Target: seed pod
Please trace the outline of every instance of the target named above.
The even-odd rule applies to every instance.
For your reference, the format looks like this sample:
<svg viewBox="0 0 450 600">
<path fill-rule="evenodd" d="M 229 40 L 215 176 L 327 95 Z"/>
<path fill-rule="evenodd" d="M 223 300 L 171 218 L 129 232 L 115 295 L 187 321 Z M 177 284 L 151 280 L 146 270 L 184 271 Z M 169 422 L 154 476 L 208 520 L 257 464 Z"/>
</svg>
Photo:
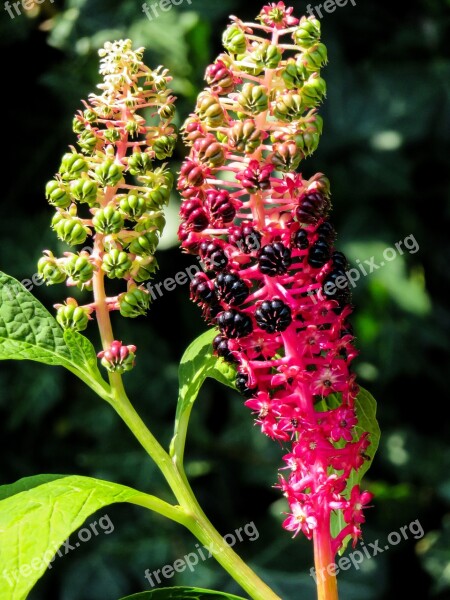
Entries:
<svg viewBox="0 0 450 600">
<path fill-rule="evenodd" d="M 321 29 L 320 21 L 315 18 L 312 16 L 307 18 L 303 16 L 298 27 L 293 34 L 293 38 L 296 45 L 303 49 L 307 49 L 309 48 L 319 41 L 320 37 Z"/>
<path fill-rule="evenodd" d="M 246 50 L 247 44 L 245 34 L 239 26 L 235 23 L 227 28 L 224 33 L 222 39 L 223 45 L 226 50 L 233 54 L 243 54 Z"/>
<path fill-rule="evenodd" d="M 70 205 L 71 201 L 70 197 L 67 192 L 64 184 L 56 180 L 53 180 L 48 182 L 45 189 L 46 197 L 49 203 L 53 206 L 57 208 L 66 208 Z"/>
<path fill-rule="evenodd" d="M 97 210 L 92 221 L 96 232 L 104 234 L 113 234 L 118 233 L 124 228 L 124 221 L 122 215 L 112 206 L 108 206 L 104 208 Z"/>
<path fill-rule="evenodd" d="M 152 166 L 152 161 L 150 155 L 147 153 L 135 152 L 128 158 L 127 165 L 127 169 L 130 174 L 134 176 L 144 175 L 151 170 Z"/>
<path fill-rule="evenodd" d="M 95 169 L 95 178 L 99 183 L 101 187 L 114 187 L 118 185 L 122 178 L 123 167 L 115 163 L 112 159 L 107 159 Z"/>
<path fill-rule="evenodd" d="M 70 193 L 74 200 L 82 203 L 86 203 L 90 206 L 94 206 L 97 201 L 98 189 L 97 183 L 88 179 L 77 179 L 72 181 L 70 185 Z"/>
<path fill-rule="evenodd" d="M 130 318 L 135 318 L 142 315 L 145 315 L 150 305 L 150 296 L 148 292 L 140 288 L 135 287 L 127 292 L 119 295 L 118 300 L 121 315 Z"/>
<path fill-rule="evenodd" d="M 140 256 L 151 255 L 154 253 L 159 242 L 159 235 L 155 232 L 148 232 L 144 234 L 133 240 L 129 247 L 129 251 L 133 254 L 140 255 Z"/>
<path fill-rule="evenodd" d="M 253 115 L 257 115 L 267 110 L 268 108 L 268 101 L 267 90 L 264 86 L 251 83 L 245 83 L 241 92 L 238 96 L 237 100 L 243 110 L 252 114 Z"/>
<path fill-rule="evenodd" d="M 63 157 L 59 170 L 60 175 L 64 181 L 71 181 L 78 178 L 82 173 L 88 171 L 88 166 L 85 159 L 82 155 L 74 153 L 66 153 Z"/>
</svg>

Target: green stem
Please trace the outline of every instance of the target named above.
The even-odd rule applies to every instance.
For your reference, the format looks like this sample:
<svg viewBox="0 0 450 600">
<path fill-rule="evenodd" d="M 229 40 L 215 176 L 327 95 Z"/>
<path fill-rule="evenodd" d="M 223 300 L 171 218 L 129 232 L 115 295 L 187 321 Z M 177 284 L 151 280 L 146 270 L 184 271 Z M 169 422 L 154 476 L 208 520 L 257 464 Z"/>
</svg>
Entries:
<svg viewBox="0 0 450 600">
<path fill-rule="evenodd" d="M 178 510 L 175 520 L 186 527 L 202 542 L 221 565 L 249 595 L 253 600 L 281 600 L 232 549 L 224 543 L 223 538 L 217 531 L 205 515 L 193 493 L 181 468 L 177 468 L 172 460 L 148 429 L 128 399 L 122 386 L 119 390 L 113 385 L 114 396 L 111 401 L 113 407 L 131 431 L 142 446 L 153 459 L 162 472 L 173 492 L 180 506 L 173 508 Z"/>
</svg>

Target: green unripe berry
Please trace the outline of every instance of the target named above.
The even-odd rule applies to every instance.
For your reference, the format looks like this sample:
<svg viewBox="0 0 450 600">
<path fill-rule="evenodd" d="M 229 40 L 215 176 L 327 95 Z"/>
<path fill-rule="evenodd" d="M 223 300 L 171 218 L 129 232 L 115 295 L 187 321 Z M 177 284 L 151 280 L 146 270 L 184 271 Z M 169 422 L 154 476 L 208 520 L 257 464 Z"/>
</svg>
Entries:
<svg viewBox="0 0 450 600">
<path fill-rule="evenodd" d="M 140 175 L 144 175 L 151 170 L 152 166 L 152 160 L 148 153 L 143 153 L 137 152 L 128 157 L 128 170 L 131 175 L 136 176 Z"/>
<path fill-rule="evenodd" d="M 309 156 L 317 149 L 322 132 L 323 126 L 323 118 L 315 114 L 313 122 L 303 124 L 301 128 L 294 139 L 298 147 L 301 149 L 305 156 Z"/>
<path fill-rule="evenodd" d="M 268 109 L 268 99 L 266 87 L 247 82 L 243 87 L 241 92 L 238 96 L 238 102 L 244 110 L 254 115 L 260 114 Z"/>
<path fill-rule="evenodd" d="M 52 180 L 47 183 L 45 190 L 46 197 L 49 203 L 53 206 L 57 208 L 66 208 L 70 205 L 71 201 L 70 196 L 67 194 L 65 186 L 57 180 Z"/>
<path fill-rule="evenodd" d="M 158 138 L 152 142 L 152 149 L 154 150 L 156 158 L 159 160 L 163 160 L 168 157 L 172 156 L 176 144 L 177 138 L 177 134 L 172 134 L 168 135 L 164 135 Z"/>
<path fill-rule="evenodd" d="M 175 104 L 173 103 L 167 103 L 162 106 L 158 111 L 158 113 L 161 119 L 166 120 L 170 120 L 174 117 L 176 110 Z"/>
<path fill-rule="evenodd" d="M 63 180 L 66 181 L 71 181 L 77 178 L 84 172 L 88 171 L 88 166 L 84 157 L 81 155 L 74 153 L 66 153 L 63 157 L 60 167 L 59 171 Z"/>
<path fill-rule="evenodd" d="M 57 234 L 58 238 L 69 245 L 78 245 L 84 243 L 89 233 L 89 230 L 78 218 L 64 215 L 58 212 L 55 215 L 52 220 L 52 227 Z"/>
<path fill-rule="evenodd" d="M 112 234 L 120 232 L 124 226 L 124 221 L 122 215 L 112 206 L 107 206 L 106 208 L 100 209 L 94 214 L 93 223 L 96 232 L 104 234 Z"/>
<path fill-rule="evenodd" d="M 142 256 L 153 255 L 159 242 L 159 237 L 157 233 L 153 231 L 144 234 L 133 240 L 129 247 L 129 251 L 134 254 Z"/>
<path fill-rule="evenodd" d="M 62 283 L 66 280 L 66 275 L 61 268 L 57 263 L 53 255 L 49 254 L 48 256 L 43 256 L 38 262 L 38 273 L 46 283 L 48 285 L 52 285 Z"/>
<path fill-rule="evenodd" d="M 63 329 L 69 329 L 80 332 L 85 330 L 89 322 L 89 310 L 83 307 L 79 307 L 75 301 L 69 304 L 69 300 L 66 305 L 60 306 L 57 311 L 56 319 L 57 321 Z"/>
<path fill-rule="evenodd" d="M 85 125 L 83 121 L 80 117 L 76 116 L 73 120 L 72 125 L 72 129 L 74 133 L 78 134 L 82 134 L 85 130 L 86 129 Z"/>
<path fill-rule="evenodd" d="M 320 77 L 317 73 L 313 73 L 308 79 L 303 86 L 301 91 L 301 95 L 304 106 L 309 107 L 307 108 L 313 107 L 320 103 L 326 95 L 326 84 L 325 80 Z"/>
<path fill-rule="evenodd" d="M 150 297 L 148 292 L 139 288 L 135 288 L 125 293 L 121 294 L 118 298 L 120 313 L 123 317 L 134 318 L 145 314 L 149 308 L 150 304 Z"/>
<path fill-rule="evenodd" d="M 303 17 L 301 20 L 299 25 L 293 34 L 293 38 L 296 45 L 303 49 L 307 49 L 309 48 L 319 41 L 320 37 L 321 29 L 320 21 L 313 17 Z"/>
<path fill-rule="evenodd" d="M 96 136 L 93 132 L 89 130 L 85 130 L 79 137 L 77 142 L 82 151 L 86 154 L 92 154 L 96 147 L 98 142 L 98 140 Z"/>
<path fill-rule="evenodd" d="M 83 116 L 86 121 L 91 124 L 97 121 L 97 117 L 98 118 L 96 113 L 90 109 L 87 109 L 83 112 Z"/>
<path fill-rule="evenodd" d="M 97 199 L 98 189 L 97 183 L 88 179 L 77 179 L 72 181 L 70 185 L 70 193 L 73 199 L 77 201 L 82 203 L 86 203 L 90 206 L 96 203 Z"/>
<path fill-rule="evenodd" d="M 107 159 L 95 169 L 95 176 L 101 187 L 115 187 L 122 179 L 123 166 L 116 164 L 111 159 Z"/>
<path fill-rule="evenodd" d="M 314 72 L 318 71 L 327 63 L 328 59 L 327 50 L 326 46 L 322 43 L 319 43 L 306 50 L 302 53 L 300 61 L 307 71 Z"/>
<path fill-rule="evenodd" d="M 123 278 L 128 275 L 128 273 L 132 265 L 132 262 L 126 252 L 113 249 L 103 256 L 102 269 L 110 279 L 117 278 Z"/>
<path fill-rule="evenodd" d="M 255 58 L 257 62 L 261 62 L 263 66 L 269 69 L 273 69 L 277 68 L 281 61 L 282 57 L 281 51 L 278 46 L 270 44 L 269 42 L 266 42 L 260 46 L 251 56 Z"/>
<path fill-rule="evenodd" d="M 228 139 L 231 148 L 236 148 L 239 152 L 252 153 L 262 144 L 262 132 L 258 130 L 254 121 L 249 119 L 242 122 L 238 122 L 229 130 Z"/>
<path fill-rule="evenodd" d="M 246 38 L 244 33 L 236 23 L 234 23 L 227 28 L 223 34 L 222 39 L 223 45 L 226 50 L 233 54 L 243 54 L 246 50 Z"/>
<path fill-rule="evenodd" d="M 150 192 L 146 194 L 147 203 L 147 207 L 150 209 L 159 207 L 167 204 L 170 198 L 171 188 L 165 185 L 161 185 L 155 189 Z"/>
<path fill-rule="evenodd" d="M 144 198 L 135 194 L 129 194 L 129 195 L 121 199 L 119 205 L 121 211 L 126 218 L 133 220 L 137 219 L 143 215 L 146 209 L 146 202 Z"/>
<path fill-rule="evenodd" d="M 111 143 L 115 143 L 121 139 L 121 132 L 114 128 L 109 128 L 102 131 L 103 135 L 106 140 Z"/>
<path fill-rule="evenodd" d="M 75 283 L 80 284 L 86 283 L 92 279 L 94 271 L 94 267 L 86 256 L 73 254 L 68 258 L 63 267 L 65 272 Z"/>
<path fill-rule="evenodd" d="M 148 256 L 142 257 L 138 256 L 134 262 L 131 271 L 131 275 L 134 280 L 138 283 L 142 283 L 152 278 L 152 277 L 159 267 L 156 258 L 153 256 Z"/>
<path fill-rule="evenodd" d="M 208 92 L 204 92 L 200 94 L 197 102 L 196 111 L 203 122 L 209 127 L 218 127 L 224 124 L 225 118 L 223 109 L 218 98 Z"/>
<path fill-rule="evenodd" d="M 300 118 L 304 111 L 304 106 L 302 102 L 302 96 L 293 92 L 288 92 L 290 93 L 283 94 L 277 98 L 274 112 L 274 116 L 278 119 L 284 122 L 290 122 Z"/>
<path fill-rule="evenodd" d="M 134 228 L 134 230 L 138 232 L 150 230 L 154 230 L 160 233 L 163 231 L 166 224 L 166 220 L 162 211 L 153 211 L 149 212 L 139 220 Z"/>
<path fill-rule="evenodd" d="M 275 145 L 275 150 L 272 156 L 272 161 L 275 165 L 277 169 L 283 172 L 295 171 L 304 157 L 304 155 L 294 142 L 286 142 Z"/>
<path fill-rule="evenodd" d="M 305 69 L 303 65 L 296 63 L 294 59 L 289 59 L 284 69 L 281 74 L 282 78 L 287 89 L 297 89 L 301 88 L 304 82 L 305 76 Z"/>
</svg>

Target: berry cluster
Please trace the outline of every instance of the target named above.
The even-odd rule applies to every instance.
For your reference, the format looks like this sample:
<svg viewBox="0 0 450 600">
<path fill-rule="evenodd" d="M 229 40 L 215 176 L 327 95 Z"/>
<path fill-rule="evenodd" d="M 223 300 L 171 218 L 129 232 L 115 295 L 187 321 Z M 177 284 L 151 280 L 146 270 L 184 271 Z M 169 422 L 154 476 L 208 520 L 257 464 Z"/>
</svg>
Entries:
<svg viewBox="0 0 450 600">
<path fill-rule="evenodd" d="M 94 291 L 94 303 L 80 307 L 72 297 L 58 307 L 57 320 L 64 327 L 80 331 L 86 328 L 92 312 L 119 310 L 123 316 L 132 318 L 146 313 L 150 303 L 149 293 L 142 284 L 150 278 L 158 267 L 154 254 L 165 223 L 163 208 L 168 202 L 174 178 L 161 161 L 171 156 L 177 139 L 175 127 L 170 123 L 175 111 L 174 99 L 168 86 L 171 79 L 163 68 L 152 70 L 142 62 L 143 48 L 132 50 L 131 40 L 107 43 L 100 52 L 100 73 L 103 77 L 99 95 L 92 94 L 73 120 L 73 128 L 78 137 L 77 146 L 64 155 L 58 173 L 46 186 L 46 197 L 56 211 L 52 221 L 52 227 L 61 241 L 71 246 L 86 246 L 79 252 L 66 251 L 60 259 L 46 250 L 38 265 L 39 273 L 48 285 L 66 281 L 67 285 Z M 126 291 L 111 297 L 105 296 L 104 277 L 111 279 L 124 279 L 127 283 Z M 102 357 L 105 367 L 109 354 Z M 111 370 L 117 370 L 111 358 Z"/>
<path fill-rule="evenodd" d="M 317 526 L 329 528 L 331 511 L 341 511 L 346 524 L 331 543 L 335 552 L 349 534 L 356 543 L 363 520 L 362 507 L 372 496 L 355 485 L 350 494 L 345 492 L 349 475 L 364 464 L 369 436 L 356 430 L 355 398 L 358 390 L 349 366 L 356 353 L 349 318 L 351 312 L 345 256 L 334 248 L 336 234 L 328 219 L 330 208 L 329 181 L 320 173 L 307 180 L 296 171 L 301 161 L 316 149 L 323 125 L 317 109 L 325 94 L 325 84 L 319 73 L 327 58 L 326 48 L 320 41 L 320 24 L 314 17 L 296 19 L 282 1 L 264 7 L 255 23 L 245 23 L 234 17 L 222 39 L 226 50 L 206 71 L 207 88 L 199 95 L 196 110 L 183 125 L 184 139 L 192 150 L 181 168 L 178 187 L 183 198 L 179 234 L 184 251 L 201 256 L 206 272 L 197 275 L 191 285 L 191 298 L 201 306 L 205 319 L 220 329 L 213 345 L 217 355 L 234 364 L 238 371 L 236 386 L 246 399 L 246 405 L 257 413 L 257 422 L 266 435 L 290 447 L 284 458 L 289 474 L 278 483 L 291 506 L 284 528 L 311 538 Z"/>
</svg>

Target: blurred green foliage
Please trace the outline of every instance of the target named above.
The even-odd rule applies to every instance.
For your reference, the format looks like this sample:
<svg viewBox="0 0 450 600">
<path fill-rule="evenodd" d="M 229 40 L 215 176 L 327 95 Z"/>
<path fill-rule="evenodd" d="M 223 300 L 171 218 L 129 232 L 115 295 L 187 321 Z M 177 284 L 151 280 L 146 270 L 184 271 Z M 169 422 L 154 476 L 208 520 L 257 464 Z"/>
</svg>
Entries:
<svg viewBox="0 0 450 600">
<path fill-rule="evenodd" d="M 329 94 L 322 111 L 326 126 L 318 152 L 300 167 L 305 177 L 322 170 L 331 178 L 334 204 L 333 220 L 339 233 L 338 244 L 354 263 L 375 257 L 379 265 L 384 249 L 413 234 L 419 246 L 417 253 L 405 253 L 356 284 L 354 324 L 361 353 L 356 367 L 361 381 L 378 399 L 382 438 L 380 450 L 366 483 L 377 495 L 365 528 L 365 541 L 385 540 L 388 534 L 419 518 L 426 535 L 420 540 L 409 539 L 340 576 L 342 600 L 392 600 L 413 593 L 414 598 L 450 599 L 450 460 L 448 408 L 450 249 L 449 229 L 450 117 L 450 1 L 413 0 L 407 4 L 358 1 L 323 17 L 323 35 L 331 61 L 325 72 Z M 126 36 L 147 48 L 146 61 L 152 66 L 163 63 L 173 72 L 180 122 L 190 113 L 206 67 L 220 50 L 220 34 L 230 13 L 251 20 L 260 10 L 259 2 L 191 0 L 149 22 L 142 11 L 141 2 L 108 0 L 54 0 L 12 19 L 3 11 L 0 20 L 0 41 L 3 53 L 3 117 L 13 131 L 3 137 L 3 193 L 0 201 L 1 269 L 20 279 L 32 276 L 42 248 L 58 248 L 49 226 L 51 211 L 44 199 L 44 186 L 56 170 L 61 155 L 74 139 L 71 129 L 72 115 L 97 82 L 97 49 L 107 40 Z M 311 544 L 303 539 L 292 540 L 280 527 L 285 504 L 273 487 L 283 450 L 261 436 L 238 395 L 208 379 L 194 408 L 187 450 L 188 469 L 195 490 L 214 523 L 224 534 L 253 520 L 260 534 L 257 541 L 242 543 L 237 549 L 286 600 L 314 597 Z M 170 498 L 160 476 L 114 414 L 68 373 L 28 363 L 0 364 L 0 411 L 2 426 L 2 484 L 40 472 L 85 474 L 135 486 Z M 116 526 L 113 536 L 99 536 L 56 562 L 30 596 L 31 600 L 109 600 L 150 588 L 143 571 L 158 569 L 193 550 L 196 540 L 177 526 L 132 507 L 118 506 L 107 511 Z M 126 383 L 137 407 L 164 444 L 170 439 L 177 392 L 177 365 L 185 347 L 204 328 L 198 309 L 189 302 L 186 285 L 156 301 L 147 320 L 132 321 L 115 318 L 116 338 L 138 345 L 138 366 Z M 174 196 L 157 280 L 174 275 L 193 262 L 176 248 L 178 198 Z M 173 583 L 219 588 L 239 594 L 238 588 L 210 559 L 191 572 L 180 574 Z M 63 287 L 39 287 L 33 291 L 49 307 L 64 296 Z M 176 160 L 182 161 L 184 151 L 180 143 Z M 98 344 L 94 326 L 91 339 Z"/>
</svg>

